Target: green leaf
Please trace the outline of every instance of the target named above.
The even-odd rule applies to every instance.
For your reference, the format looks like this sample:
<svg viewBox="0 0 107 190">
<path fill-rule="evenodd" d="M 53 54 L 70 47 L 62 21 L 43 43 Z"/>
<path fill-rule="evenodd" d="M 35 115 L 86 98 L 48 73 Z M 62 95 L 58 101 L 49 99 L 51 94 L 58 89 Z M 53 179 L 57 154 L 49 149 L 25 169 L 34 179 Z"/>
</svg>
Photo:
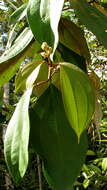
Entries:
<svg viewBox="0 0 107 190">
<path fill-rule="evenodd" d="M 96 155 L 94 151 L 90 150 L 87 151 L 87 156 L 95 156 Z"/>
<path fill-rule="evenodd" d="M 36 88 L 36 86 L 39 87 L 38 81 L 40 80 L 40 84 L 41 83 L 44 82 L 42 83 L 46 82 L 41 80 L 44 79 L 45 79 L 45 76 L 47 80 L 48 76 L 48 68 L 46 64 L 44 63 L 40 63 L 33 71 L 28 77 L 26 80 L 26 89 L 33 88 L 31 87 Z M 42 93 L 43 93 L 45 89 L 43 89 L 42 88 Z M 46 87 L 47 89 L 47 84 Z M 43 88 L 43 86 L 41 87 Z"/>
<path fill-rule="evenodd" d="M 102 3 L 107 3 L 107 0 L 101 0 Z"/>
<path fill-rule="evenodd" d="M 67 117 L 71 126 L 74 130 L 76 133 L 78 137 L 78 142 L 82 133 L 86 128 L 89 124 L 90 120 L 91 121 L 94 110 L 95 104 L 95 97 L 93 88 L 89 79 L 87 75 L 80 69 L 74 65 L 73 65 L 69 63 L 60 63 L 61 67 L 60 68 L 60 78 L 61 88 L 65 110 Z"/>
<path fill-rule="evenodd" d="M 41 66 L 41 64 L 39 64 L 32 72 L 28 77 L 26 81 L 26 88 L 31 88 L 38 76 Z"/>
<path fill-rule="evenodd" d="M 63 62 L 63 61 L 71 63 L 77 66 L 81 69 L 86 72 L 87 71 L 86 62 L 85 58 L 82 56 L 81 56 L 73 51 L 66 47 L 60 43 L 59 42 L 58 48 L 57 48 L 59 52 L 60 53 L 63 60 L 64 61 L 60 60 L 59 62 Z"/>
<path fill-rule="evenodd" d="M 25 3 L 29 1 L 28 0 L 22 0 L 24 4 Z"/>
<path fill-rule="evenodd" d="M 26 89 L 26 81 L 28 77 L 39 64 L 39 62 L 38 62 L 32 61 L 34 62 L 30 62 L 25 65 L 18 73 L 15 80 L 15 90 L 16 92 L 23 91 Z"/>
<path fill-rule="evenodd" d="M 21 98 L 10 121 L 6 132 L 4 144 L 4 151 L 5 157 L 8 167 L 9 170 L 15 182 L 18 183 L 22 177 L 23 177 L 26 171 L 28 163 L 28 152 L 29 134 L 29 122 L 28 109 L 30 98 L 30 96 L 32 92 L 32 88 L 25 91 L 25 92 Z"/>
<path fill-rule="evenodd" d="M 43 42 L 47 42 L 47 44 L 52 47 L 53 47 L 53 52 L 54 52 L 57 46 L 58 42 L 58 24 L 60 19 L 62 8 L 63 8 L 64 0 L 58 0 L 60 1 L 52 0 L 54 1 L 48 0 L 40 0 L 34 1 L 36 0 L 30 0 L 28 5 L 27 12 L 27 16 L 30 27 L 36 39 L 42 44 Z M 35 27 L 36 26 L 38 27 Z"/>
<path fill-rule="evenodd" d="M 29 47 L 25 55 L 31 59 L 33 61 L 31 62 L 26 63 L 21 69 L 20 68 L 16 76 L 15 81 L 15 91 L 16 93 L 20 91 L 23 92 L 26 88 L 26 80 L 27 78 L 30 74 L 39 64 L 39 63 L 43 61 L 42 58 L 43 57 L 39 54 L 37 53 L 39 52 L 41 48 L 40 49 L 40 44 L 36 41 L 34 41 Z M 24 61 L 25 56 L 23 59 Z"/>
<path fill-rule="evenodd" d="M 57 70 L 57 72 L 55 72 L 51 79 L 51 83 L 56 87 L 59 89 L 60 89 L 60 70 Z"/>
<path fill-rule="evenodd" d="M 79 145 L 78 143 L 78 139 L 75 133 L 72 128 L 71 128 L 67 119 L 65 113 L 63 105 L 61 93 L 55 86 L 51 85 L 39 99 L 36 103 L 34 107 L 32 108 L 30 116 L 31 126 L 31 139 L 30 139 L 36 151 L 36 152 L 40 154 L 43 160 L 44 164 L 44 174 L 48 182 L 53 189 L 60 190 L 65 190 L 72 189 L 72 186 L 75 181 L 77 176 L 78 176 L 85 159 L 85 157 L 87 150 L 87 144 L 86 133 L 82 134 Z"/>
<path fill-rule="evenodd" d="M 103 158 L 102 163 L 102 168 L 105 172 L 107 169 L 107 158 Z"/>
<path fill-rule="evenodd" d="M 90 55 L 86 41 L 84 35 L 83 31 L 75 24 L 71 21 L 65 18 L 61 18 L 59 25 L 59 41 L 66 47 L 73 51 L 77 54 L 79 54 L 79 55 L 84 57 L 88 60 L 90 59 Z"/>
<path fill-rule="evenodd" d="M 86 178 L 85 180 L 84 178 L 83 185 L 84 189 L 88 188 L 88 187 L 91 182 L 92 181 L 88 178 Z"/>
<path fill-rule="evenodd" d="M 15 13 L 14 11 L 10 17 L 9 24 L 11 25 L 12 24 L 16 24 L 16 22 L 21 20 L 22 19 L 26 16 L 27 8 L 26 10 L 27 4 L 24 4 L 21 6 L 17 9 L 16 9 Z"/>
<path fill-rule="evenodd" d="M 106 49 L 107 47 L 107 42 L 106 44 L 107 40 L 107 16 L 106 16 L 102 13 L 96 8 L 90 5 L 85 1 L 87 0 L 72 0 L 71 2 L 73 7 L 75 10 L 79 19 L 80 19 L 81 23 L 83 24 L 90 30 L 95 34 L 98 39 L 105 47 Z"/>
<path fill-rule="evenodd" d="M 101 4 L 106 10 L 107 8 L 107 0 L 101 0 Z"/>
<path fill-rule="evenodd" d="M 31 31 L 27 26 L 23 31 L 18 37 L 15 41 L 14 44 L 8 51 L 4 52 L 3 56 L 1 56 L 0 60 L 0 64 L 7 61 L 12 58 L 14 57 L 24 50 L 31 41 L 33 39 L 33 35 Z"/>
<path fill-rule="evenodd" d="M 0 86 L 1 86 L 5 83 L 9 81 L 14 75 L 18 68 L 21 63 L 19 60 L 23 55 L 27 49 L 27 47 L 30 43 L 32 41 L 33 37 L 31 30 L 28 29 L 30 28 L 25 28 L 25 29 L 16 40 L 13 46 L 1 56 L 0 61 Z"/>
<path fill-rule="evenodd" d="M 34 60 L 34 61 L 27 64 L 19 71 L 16 77 L 15 84 L 16 92 L 22 91 L 26 90 L 26 82 L 28 86 L 29 85 L 31 85 L 29 84 L 33 81 L 32 80 L 34 81 L 34 85 L 33 92 L 36 96 L 40 96 L 46 89 L 48 86 L 48 66 L 44 63 L 43 62 L 43 61 L 40 56 L 40 60 L 38 60 L 39 56 L 37 56 L 37 60 Z M 35 79 L 32 78 L 34 75 Z M 41 83 L 42 83 L 43 81 L 43 84 L 38 84 Z M 46 83 L 44 82 L 47 81 Z M 29 79 L 29 83 L 28 81 Z"/>
<path fill-rule="evenodd" d="M 41 96 L 48 87 L 49 86 L 48 77 L 48 67 L 46 63 L 42 63 L 40 68 L 36 81 L 35 79 L 34 87 L 33 91 L 37 97 Z"/>
<path fill-rule="evenodd" d="M 40 63 L 41 61 L 42 63 L 42 58 L 40 54 L 37 53 L 40 51 L 40 46 L 37 41 L 34 41 L 30 47 L 29 46 L 27 53 L 26 51 L 26 56 L 28 56 L 32 61 L 33 62 L 29 62 L 24 65 L 19 71 L 16 76 L 15 81 L 15 91 L 17 94 L 17 92 L 26 90 L 26 80 L 27 78 L 32 72 Z"/>
</svg>

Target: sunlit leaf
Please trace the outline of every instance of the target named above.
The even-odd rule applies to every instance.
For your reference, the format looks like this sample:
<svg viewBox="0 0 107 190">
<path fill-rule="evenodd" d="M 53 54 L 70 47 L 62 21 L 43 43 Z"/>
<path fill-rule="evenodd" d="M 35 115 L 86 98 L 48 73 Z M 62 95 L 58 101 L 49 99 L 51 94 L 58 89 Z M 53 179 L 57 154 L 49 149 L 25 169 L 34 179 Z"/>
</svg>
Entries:
<svg viewBox="0 0 107 190">
<path fill-rule="evenodd" d="M 62 9 L 64 2 L 64 0 L 58 0 L 60 1 L 52 0 L 54 1 L 48 0 L 40 0 L 36 1 L 34 0 L 30 0 L 29 3 L 27 11 L 27 15 L 29 24 L 32 31 L 36 39 L 42 44 L 43 42 L 47 42 L 49 46 L 53 47 L 54 51 L 53 49 L 54 52 L 57 46 L 58 40 L 58 25 L 60 18 Z"/>
<path fill-rule="evenodd" d="M 101 0 L 101 4 L 106 10 L 107 8 L 107 0 Z"/>
<path fill-rule="evenodd" d="M 21 63 L 19 60 L 23 55 L 27 49 L 27 47 L 30 43 L 32 41 L 33 37 L 32 33 L 29 28 L 26 28 L 20 35 L 16 40 L 13 46 L 7 51 L 3 55 L 2 57 L 1 55 L 0 62 L 0 86 L 1 86 L 8 81 L 13 77 L 16 71 Z"/>
<path fill-rule="evenodd" d="M 10 17 L 9 24 L 14 24 L 18 21 L 19 21 L 24 18 L 25 14 L 26 16 L 27 8 L 26 10 L 27 4 L 24 4 L 21 6 L 17 9 L 16 9 L 15 13 L 14 11 Z"/>
<path fill-rule="evenodd" d="M 46 63 L 42 63 L 37 77 L 34 84 L 34 88 L 33 91 L 37 97 L 41 96 L 48 87 L 49 86 L 48 77 L 48 67 Z"/>
<path fill-rule="evenodd" d="M 102 168 L 105 172 L 107 169 L 107 158 L 103 158 L 102 163 Z"/>
<path fill-rule="evenodd" d="M 16 92 L 23 91 L 26 89 L 26 81 L 28 77 L 39 64 L 39 61 L 35 62 L 37 61 L 32 61 L 34 62 L 30 62 L 25 65 L 18 73 L 15 80 L 15 90 Z"/>
<path fill-rule="evenodd" d="M 10 121 L 6 132 L 4 144 L 4 151 L 5 157 L 8 167 L 9 170 L 15 182 L 18 183 L 20 180 L 24 175 L 26 171 L 28 163 L 28 151 L 29 133 L 29 122 L 28 109 L 30 98 L 30 96 L 32 92 L 32 88 L 25 91 L 25 92 L 21 98 Z"/>
<path fill-rule="evenodd" d="M 7 49 L 5 53 L 4 51 L 3 57 L 2 55 L 0 59 L 0 64 L 7 61 L 12 58 L 14 57 L 24 50 L 31 41 L 33 39 L 33 35 L 31 31 L 27 26 L 23 31 L 18 37 L 15 41 L 14 44 L 7 52 Z"/>
<path fill-rule="evenodd" d="M 86 178 L 83 182 L 83 186 L 85 189 L 88 188 L 89 185 L 91 181 L 90 179 Z"/>
<path fill-rule="evenodd" d="M 60 71 L 60 78 L 61 88 L 65 110 L 66 114 L 72 128 L 73 128 L 77 135 L 79 140 L 80 137 L 83 131 L 85 130 L 89 123 L 92 118 L 93 112 L 94 114 L 95 101 L 95 97 L 93 88 L 91 83 L 87 75 L 81 70 L 77 67 L 69 63 L 60 63 L 61 66 Z"/>
<path fill-rule="evenodd" d="M 39 64 L 32 72 L 28 77 L 26 81 L 26 88 L 31 88 L 38 76 L 41 66 L 41 64 Z"/>
</svg>

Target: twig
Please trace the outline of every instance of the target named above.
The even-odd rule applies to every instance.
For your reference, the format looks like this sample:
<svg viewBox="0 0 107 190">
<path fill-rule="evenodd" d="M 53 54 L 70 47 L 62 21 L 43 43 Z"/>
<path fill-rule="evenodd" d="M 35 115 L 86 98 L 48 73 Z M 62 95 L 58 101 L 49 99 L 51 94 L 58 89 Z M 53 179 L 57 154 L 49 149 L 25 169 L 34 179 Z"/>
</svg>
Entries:
<svg viewBox="0 0 107 190">
<path fill-rule="evenodd" d="M 34 87 L 36 87 L 46 83 L 49 82 L 50 79 L 47 80 L 38 82 L 39 83 L 34 84 Z"/>
</svg>

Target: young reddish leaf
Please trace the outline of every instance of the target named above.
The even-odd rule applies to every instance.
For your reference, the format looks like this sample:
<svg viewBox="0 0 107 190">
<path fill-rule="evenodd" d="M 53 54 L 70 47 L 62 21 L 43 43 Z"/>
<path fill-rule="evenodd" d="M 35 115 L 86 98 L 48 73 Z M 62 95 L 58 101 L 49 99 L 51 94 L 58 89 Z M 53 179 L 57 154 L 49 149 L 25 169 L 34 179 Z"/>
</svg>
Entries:
<svg viewBox="0 0 107 190">
<path fill-rule="evenodd" d="M 93 88 L 89 79 L 87 75 L 80 69 L 74 65 L 73 65 L 70 63 L 60 63 L 60 78 L 61 88 L 65 110 L 66 114 L 71 126 L 75 131 L 78 137 L 78 141 L 79 140 L 82 133 L 85 130 L 89 123 L 92 118 L 93 112 L 94 112 L 95 102 L 95 97 Z"/>
<path fill-rule="evenodd" d="M 32 92 L 32 88 L 28 89 L 28 91 L 27 89 L 21 98 L 10 121 L 6 132 L 4 144 L 4 151 L 5 157 L 7 164 L 9 170 L 15 182 L 18 183 L 20 180 L 24 175 L 26 171 L 28 163 L 28 152 L 29 134 L 29 122 L 28 109 L 30 98 L 30 96 Z"/>
</svg>

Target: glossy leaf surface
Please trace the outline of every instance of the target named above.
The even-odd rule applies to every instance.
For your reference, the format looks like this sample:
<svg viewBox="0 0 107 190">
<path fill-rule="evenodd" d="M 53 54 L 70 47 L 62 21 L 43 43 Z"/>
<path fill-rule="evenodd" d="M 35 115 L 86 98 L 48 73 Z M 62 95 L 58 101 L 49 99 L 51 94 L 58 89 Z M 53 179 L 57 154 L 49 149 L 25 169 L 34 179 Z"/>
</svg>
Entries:
<svg viewBox="0 0 107 190">
<path fill-rule="evenodd" d="M 0 61 L 0 86 L 1 86 L 5 83 L 10 80 L 15 73 L 21 63 L 19 60 L 22 55 L 23 57 L 24 51 L 24 49 L 25 51 L 28 45 L 29 45 L 33 38 L 33 35 L 31 31 L 27 28 L 20 34 L 20 35 L 16 40 L 13 46 L 1 56 Z"/>
<path fill-rule="evenodd" d="M 74 65 L 73 65 L 69 63 L 61 63 L 60 74 L 61 89 L 63 98 L 63 101 L 65 109 L 66 115 L 69 121 L 72 128 L 73 128 L 77 135 L 79 140 L 80 137 L 83 131 L 85 130 L 89 123 L 92 118 L 93 112 L 94 114 L 95 101 L 95 97 L 93 88 L 91 83 L 88 77 L 84 72 Z"/>
<path fill-rule="evenodd" d="M 18 73 L 16 77 L 15 84 L 15 90 L 16 92 L 20 91 L 24 91 L 26 88 L 26 81 L 28 77 L 39 64 L 39 62 L 35 63 L 36 62 L 29 62 L 31 63 L 27 63 Z"/>
<path fill-rule="evenodd" d="M 29 122 L 28 109 L 30 98 L 30 96 L 32 92 L 32 88 L 25 91 L 25 92 L 21 98 L 10 121 L 6 132 L 4 144 L 4 152 L 6 161 L 10 172 L 15 182 L 18 183 L 20 180 L 24 175 L 26 171 L 28 163 L 28 151 L 29 133 Z"/>
<path fill-rule="evenodd" d="M 87 149 L 87 144 L 86 133 L 82 134 L 79 145 L 78 143 L 78 139 L 75 133 L 71 127 L 70 126 L 65 114 L 61 94 L 60 92 L 55 86 L 51 85 L 39 99 L 35 105 L 32 109 L 30 116 L 31 124 L 31 141 L 36 151 L 36 152 L 40 154 L 43 160 L 44 164 L 44 174 L 48 182 L 53 188 L 53 189 L 60 190 L 67 190 L 72 188 L 72 186 L 76 179 L 84 162 Z"/>
<path fill-rule="evenodd" d="M 45 76 L 47 80 L 48 74 L 48 68 L 46 64 L 42 63 L 38 65 L 32 72 L 28 77 L 26 80 L 26 89 L 32 88 L 36 89 L 34 88 L 41 86 L 42 93 L 43 93 L 45 89 L 43 87 L 41 84 L 39 86 L 38 81 L 41 83 L 46 81 L 42 81 L 42 79 L 45 80 Z M 39 96 L 42 94 L 37 95 Z M 36 90 L 38 90 L 37 88 Z M 47 89 L 47 86 L 46 87 Z"/>
<path fill-rule="evenodd" d="M 48 87 L 49 86 L 48 75 L 48 67 L 46 63 L 42 63 L 40 68 L 39 73 L 35 82 L 33 91 L 37 97 L 41 96 Z"/>
<path fill-rule="evenodd" d="M 53 47 L 55 49 L 53 50 L 54 52 L 57 46 L 58 40 L 58 25 L 60 18 L 62 9 L 64 2 L 64 0 L 58 0 L 60 1 L 52 0 L 54 1 L 48 0 L 40 0 L 34 1 L 36 0 L 30 0 L 29 3 L 27 11 L 27 15 L 29 24 L 32 31 L 36 39 L 42 44 L 43 42 L 47 42 L 49 46 Z"/>
<path fill-rule="evenodd" d="M 40 51 L 40 46 L 37 41 L 34 41 L 29 47 L 27 53 L 26 51 L 26 56 L 27 56 L 33 61 L 31 61 L 27 63 L 23 66 L 22 66 L 21 70 L 20 68 L 17 74 L 16 73 L 15 84 L 15 91 L 16 93 L 20 91 L 23 92 L 26 88 L 26 80 L 28 77 L 37 66 L 42 62 L 42 58 L 40 54 L 38 54 L 38 51 Z"/>
<path fill-rule="evenodd" d="M 9 51 L 4 52 L 3 56 L 1 56 L 0 60 L 0 64 L 7 61 L 8 60 L 14 57 L 24 50 L 31 41 L 33 39 L 33 35 L 31 31 L 27 26 L 15 41 L 14 45 L 8 50 Z M 1 68 L 1 64 L 0 66 Z"/>
<path fill-rule="evenodd" d="M 70 20 L 65 18 L 61 18 L 59 25 L 59 41 L 66 47 L 73 51 L 81 56 L 86 57 L 84 58 L 88 59 L 90 58 L 90 54 L 88 48 L 84 35 L 83 31 L 75 24 L 71 21 Z"/>
<path fill-rule="evenodd" d="M 38 76 L 41 66 L 41 64 L 39 64 L 32 72 L 32 74 L 31 72 L 26 81 L 26 88 L 31 88 Z"/>
</svg>

